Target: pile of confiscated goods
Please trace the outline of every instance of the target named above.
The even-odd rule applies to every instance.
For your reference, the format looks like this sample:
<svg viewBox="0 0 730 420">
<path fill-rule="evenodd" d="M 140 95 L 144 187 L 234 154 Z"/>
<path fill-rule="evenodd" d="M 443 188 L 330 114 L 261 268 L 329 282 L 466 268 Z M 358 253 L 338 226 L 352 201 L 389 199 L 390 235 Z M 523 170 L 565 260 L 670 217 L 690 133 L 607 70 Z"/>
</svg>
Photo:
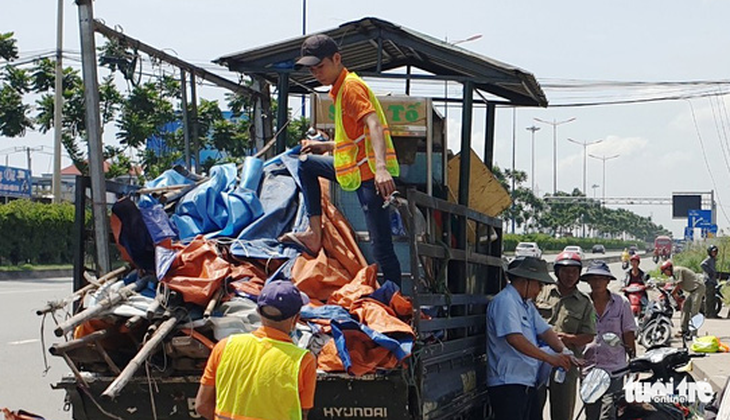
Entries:
<svg viewBox="0 0 730 420">
<path fill-rule="evenodd" d="M 368 264 L 359 249 L 349 224 L 323 194 L 324 246 L 317 256 L 310 256 L 276 240 L 282 233 L 307 229 L 308 220 L 304 211 L 297 173 L 298 159 L 296 149 L 265 162 L 249 157 L 240 168 L 233 164 L 214 166 L 205 179 L 177 167 L 166 172 L 129 197 L 123 197 L 112 206 L 112 231 L 126 265 L 98 278 L 85 274 L 88 285 L 60 302 L 50 302 L 38 315 L 68 311 L 72 303 L 79 303 L 77 311 L 56 324 L 55 335 L 67 339 L 50 347 L 51 354 L 63 357 L 81 385 L 90 374 L 116 377 L 102 395 L 115 398 L 133 376 L 158 371 L 165 375 L 200 375 L 214 343 L 233 333 L 253 331 L 261 325 L 255 301 L 266 280 L 290 279 L 313 301 L 303 309 L 294 340 L 317 355 L 319 371 L 359 375 L 397 367 L 411 354 L 414 338 L 411 304 L 391 281 L 379 286 L 376 267 Z"/>
</svg>

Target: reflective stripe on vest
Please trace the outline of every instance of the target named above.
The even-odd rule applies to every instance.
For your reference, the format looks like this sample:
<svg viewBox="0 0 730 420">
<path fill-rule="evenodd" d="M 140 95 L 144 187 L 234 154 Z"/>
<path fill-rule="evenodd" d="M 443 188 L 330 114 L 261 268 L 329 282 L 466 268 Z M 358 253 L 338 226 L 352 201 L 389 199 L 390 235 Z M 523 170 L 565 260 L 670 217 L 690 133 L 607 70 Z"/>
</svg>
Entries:
<svg viewBox="0 0 730 420">
<path fill-rule="evenodd" d="M 259 338 L 251 334 L 236 334 L 229 337 L 219 363 L 216 374 L 216 401 L 215 418 L 222 420 L 302 420 L 302 412 L 299 394 L 299 374 L 301 362 L 307 351 L 299 348 L 293 344 L 267 338 Z"/>
<path fill-rule="evenodd" d="M 360 166 L 368 162 L 371 171 L 375 174 L 376 166 L 375 154 L 366 127 L 363 135 L 354 140 L 348 138 L 343 122 L 342 95 L 344 88 L 344 83 L 349 79 L 359 81 L 367 89 L 370 101 L 375 109 L 382 126 L 386 149 L 386 167 L 391 176 L 395 177 L 399 176 L 399 167 L 388 124 L 380 103 L 371 90 L 354 72 L 349 72 L 346 77 L 337 95 L 335 102 L 335 139 L 334 162 L 336 178 L 342 189 L 346 191 L 353 191 L 358 189 L 361 184 Z M 358 161 L 357 157 L 361 140 L 365 140 L 365 158 Z"/>
</svg>

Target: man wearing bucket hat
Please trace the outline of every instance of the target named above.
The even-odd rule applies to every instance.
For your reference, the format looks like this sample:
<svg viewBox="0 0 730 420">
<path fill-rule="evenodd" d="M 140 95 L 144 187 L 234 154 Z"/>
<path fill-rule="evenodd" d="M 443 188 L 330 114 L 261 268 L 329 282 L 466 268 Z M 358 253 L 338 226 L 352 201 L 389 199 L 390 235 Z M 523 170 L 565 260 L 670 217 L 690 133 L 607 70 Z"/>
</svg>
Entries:
<svg viewBox="0 0 730 420">
<path fill-rule="evenodd" d="M 208 360 L 196 399 L 196 411 L 206 419 L 258 419 L 263 420 L 306 419 L 308 411 L 313 407 L 316 382 L 316 360 L 310 352 L 295 345 L 289 335 L 295 329 L 301 307 L 310 300 L 288 280 L 274 280 L 265 285 L 258 298 L 257 309 L 261 317 L 262 327 L 250 334 L 234 334 L 217 343 Z"/>
<path fill-rule="evenodd" d="M 322 247 L 322 216 L 320 178 L 336 180 L 342 190 L 355 192 L 362 207 L 371 240 L 373 255 L 385 279 L 401 284 L 400 264 L 393 248 L 389 209 L 384 205 L 396 188 L 394 180 L 399 174 L 399 166 L 385 115 L 379 101 L 364 81 L 344 66 L 338 45 L 330 36 L 318 34 L 307 38 L 301 46 L 301 56 L 295 64 L 308 68 L 313 77 L 323 85 L 332 86 L 329 95 L 334 102 L 334 114 L 335 124 L 334 141 L 317 141 L 303 140 L 298 171 L 306 210 L 309 218 L 309 228 L 303 232 L 289 232 L 279 238 L 279 242 L 294 244 L 309 255 L 316 255 Z"/>
<path fill-rule="evenodd" d="M 570 355 L 562 353 L 567 349 L 556 334 L 538 312 L 533 302 L 544 285 L 555 283 L 548 271 L 544 260 L 533 257 L 517 257 L 510 263 L 506 272 L 511 282 L 489 302 L 487 320 L 487 353 L 488 367 L 487 384 L 491 404 L 497 420 L 508 419 L 525 420 L 529 418 L 530 409 L 535 399 L 535 390 L 540 362 L 546 362 L 553 366 L 568 370 L 575 361 Z M 546 353 L 537 346 L 539 338 L 558 354 Z"/>
<path fill-rule="evenodd" d="M 610 281 L 616 280 L 606 263 L 600 261 L 592 261 L 580 279 L 589 283 L 591 290 L 591 296 L 597 317 L 595 338 L 586 347 L 584 352 L 585 364 L 584 374 L 594 368 L 598 368 L 611 372 L 627 367 L 627 356 L 631 357 L 635 356 L 635 332 L 637 328 L 628 299 L 607 289 Z M 586 405 L 586 419 L 591 420 L 603 420 L 615 418 L 611 397 L 604 401 L 600 400 L 595 403 Z M 605 394 L 608 396 L 613 395 L 613 391 L 619 391 L 623 385 L 623 377 L 612 379 L 610 391 Z M 621 338 L 622 345 L 612 345 L 603 340 L 607 333 L 612 333 Z"/>
<path fill-rule="evenodd" d="M 552 327 L 566 347 L 578 357 L 582 357 L 583 347 L 594 339 L 595 332 L 595 312 L 591 300 L 577 288 L 582 266 L 582 259 L 578 253 L 565 251 L 557 255 L 553 265 L 557 283 L 545 286 L 535 301 L 536 308 Z M 574 367 L 567 371 L 562 381 L 556 380 L 554 374 L 549 375 L 549 392 L 551 420 L 573 420 L 579 370 Z M 539 386 L 537 393 L 537 401 L 532 410 L 531 419 L 542 419 L 544 405 L 547 399 L 547 386 Z"/>
</svg>

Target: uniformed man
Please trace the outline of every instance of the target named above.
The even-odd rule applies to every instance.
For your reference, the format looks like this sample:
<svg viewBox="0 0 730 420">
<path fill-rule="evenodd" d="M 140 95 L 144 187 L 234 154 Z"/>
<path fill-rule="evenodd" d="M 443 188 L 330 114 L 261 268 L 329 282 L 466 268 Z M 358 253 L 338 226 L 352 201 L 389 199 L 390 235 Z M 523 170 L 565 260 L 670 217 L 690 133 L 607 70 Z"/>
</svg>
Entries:
<svg viewBox="0 0 730 420">
<path fill-rule="evenodd" d="M 681 320 L 681 331 L 676 334 L 676 337 L 681 337 L 689 332 L 689 323 L 691 318 L 699 312 L 705 293 L 705 286 L 701 277 L 691 270 L 685 267 L 677 266 L 673 266 L 672 260 L 667 260 L 660 267 L 662 273 L 669 277 L 673 277 L 675 286 L 672 291 L 672 295 L 676 296 L 680 289 L 688 294 L 682 307 Z"/>
<path fill-rule="evenodd" d="M 582 268 L 582 261 L 580 255 L 575 252 L 562 252 L 556 258 L 554 264 L 554 271 L 558 280 L 556 284 L 545 286 L 538 296 L 535 302 L 540 313 L 548 322 L 564 344 L 569 349 L 578 357 L 582 357 L 584 346 L 592 341 L 595 335 L 595 326 L 596 314 L 592 303 L 588 296 L 578 290 L 577 286 Z M 567 371 L 563 382 L 555 381 L 555 374 L 550 374 L 549 387 L 551 420 L 573 420 L 576 392 L 579 373 L 578 368 L 574 367 Z M 538 402 L 533 409 L 532 420 L 541 419 L 547 392 L 546 387 L 541 387 L 538 391 Z"/>
</svg>

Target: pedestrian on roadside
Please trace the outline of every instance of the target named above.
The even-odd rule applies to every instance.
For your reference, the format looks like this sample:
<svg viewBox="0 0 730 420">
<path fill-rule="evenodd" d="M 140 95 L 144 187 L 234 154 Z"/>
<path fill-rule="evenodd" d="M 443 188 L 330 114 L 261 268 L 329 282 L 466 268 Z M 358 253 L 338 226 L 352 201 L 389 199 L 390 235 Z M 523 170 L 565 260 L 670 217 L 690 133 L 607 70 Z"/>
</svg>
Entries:
<svg viewBox="0 0 730 420">
<path fill-rule="evenodd" d="M 716 269 L 716 263 L 718 251 L 718 247 L 715 245 L 710 245 L 707 249 L 708 256 L 702 261 L 701 265 L 704 275 L 705 292 L 704 313 L 707 318 L 717 318 L 719 317 L 716 311 L 717 303 L 716 301 L 715 290 L 717 286 L 718 277 L 718 273 Z"/>
<path fill-rule="evenodd" d="M 596 315 L 591 301 L 588 296 L 578 290 L 577 285 L 581 274 L 582 260 L 577 252 L 562 252 L 555 258 L 554 271 L 558 283 L 545 286 L 535 300 L 535 305 L 542 316 L 551 326 L 566 347 L 578 358 L 582 358 L 584 346 L 594 340 Z M 573 366 L 566 374 L 562 382 L 555 380 L 555 372 L 551 373 L 548 384 L 538 387 L 536 404 L 532 407 L 531 420 L 542 420 L 543 408 L 546 401 L 549 387 L 550 411 L 552 420 L 573 420 L 579 370 Z"/>
<path fill-rule="evenodd" d="M 196 398 L 196 411 L 204 418 L 210 420 L 247 419 L 270 420 L 306 420 L 308 412 L 313 406 L 316 383 L 316 360 L 312 353 L 295 345 L 289 337 L 298 322 L 301 307 L 309 302 L 308 297 L 299 291 L 289 280 L 275 280 L 266 284 L 261 291 L 256 307 L 261 317 L 262 327 L 249 334 L 234 334 L 218 342 L 212 351 L 207 363 Z"/>
<path fill-rule="evenodd" d="M 681 337 L 689 332 L 689 323 L 691 318 L 698 313 L 701 307 L 702 301 L 705 296 L 705 285 L 703 279 L 697 274 L 688 268 L 679 266 L 673 266 L 672 260 L 666 260 L 660 267 L 661 272 L 665 275 L 674 279 L 674 287 L 671 293 L 676 297 L 680 289 L 688 294 L 682 306 L 681 319 L 681 331 L 675 334 L 675 337 Z"/>
<path fill-rule="evenodd" d="M 544 285 L 555 283 L 548 271 L 546 261 L 533 257 L 517 257 L 509 264 L 507 272 L 510 283 L 489 302 L 487 317 L 487 361 L 488 365 L 487 380 L 488 392 L 496 420 L 529 420 L 531 406 L 534 402 L 539 365 L 541 361 L 568 371 L 578 361 L 569 354 L 563 353 L 569 351 L 557 335 L 540 315 L 533 302 Z M 539 338 L 557 353 L 544 352 L 537 345 Z"/>
<path fill-rule="evenodd" d="M 584 354 L 585 361 L 584 375 L 594 368 L 599 368 L 611 372 L 627 367 L 628 359 L 636 355 L 635 334 L 637 328 L 630 304 L 626 298 L 607 289 L 610 281 L 617 280 L 611 273 L 607 264 L 602 261 L 593 261 L 581 277 L 581 281 L 585 281 L 591 286 L 591 297 L 597 318 L 595 339 L 586 346 Z M 615 420 L 617 414 L 610 395 L 623 388 L 623 377 L 612 379 L 610 387 L 604 398 L 594 403 L 585 405 L 586 420 Z M 605 340 L 611 332 L 620 339 L 620 343 L 612 343 Z"/>
<path fill-rule="evenodd" d="M 396 189 L 394 178 L 399 175 L 399 166 L 385 115 L 378 100 L 364 81 L 344 66 L 337 43 L 330 36 L 319 34 L 307 38 L 301 46 L 301 57 L 295 64 L 307 67 L 321 85 L 332 86 L 329 95 L 334 102 L 335 133 L 333 141 L 302 140 L 299 174 L 305 207 L 309 218 L 309 228 L 304 232 L 284 234 L 279 238 L 280 242 L 294 244 L 310 255 L 316 255 L 322 247 L 321 195 L 320 178 L 335 180 L 343 190 L 356 192 L 364 213 L 371 240 L 373 254 L 385 279 L 401 284 L 401 269 L 393 248 L 389 210 L 382 205 Z"/>
</svg>

